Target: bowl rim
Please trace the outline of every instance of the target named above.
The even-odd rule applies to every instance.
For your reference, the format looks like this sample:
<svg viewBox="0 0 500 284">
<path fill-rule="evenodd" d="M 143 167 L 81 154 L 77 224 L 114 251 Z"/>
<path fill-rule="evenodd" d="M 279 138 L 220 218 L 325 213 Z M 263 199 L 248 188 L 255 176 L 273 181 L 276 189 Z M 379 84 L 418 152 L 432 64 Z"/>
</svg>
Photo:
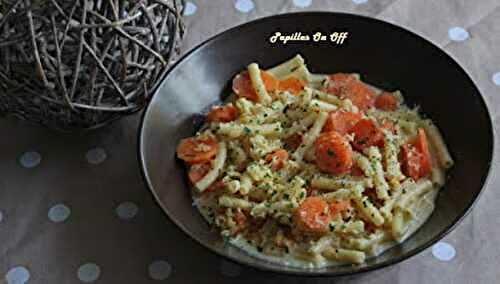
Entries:
<svg viewBox="0 0 500 284">
<path fill-rule="evenodd" d="M 495 156 L 495 130 L 493 126 L 491 114 L 484 97 L 472 79 L 469 73 L 446 51 L 430 40 L 406 27 L 399 26 L 387 21 L 367 16 L 343 12 L 317 11 L 309 11 L 305 12 L 295 12 L 279 14 L 258 18 L 254 20 L 240 24 L 211 36 L 193 47 L 177 60 L 161 77 L 153 90 L 145 108 L 141 115 L 139 128 L 137 134 L 137 152 L 141 175 L 147 187 L 155 198 L 157 204 L 167 216 L 181 231 L 203 247 L 222 258 L 245 266 L 255 268 L 261 271 L 272 272 L 289 275 L 314 277 L 337 276 L 353 275 L 376 270 L 402 262 L 420 253 L 442 239 L 458 226 L 470 212 L 488 184 L 491 176 L 492 162 Z M 481 176 L 481 187 L 464 209 L 448 226 L 443 228 L 437 235 L 421 245 L 403 254 L 374 265 L 360 267 L 353 265 L 350 271 L 323 271 L 311 269 L 305 269 L 301 271 L 289 271 L 271 267 L 261 263 L 248 263 L 235 257 L 224 254 L 213 249 L 188 231 L 181 222 L 172 217 L 169 209 L 163 205 L 152 184 L 146 169 L 146 163 L 143 153 L 143 139 L 145 123 L 153 100 L 158 93 L 163 83 L 179 64 L 209 44 L 223 36 L 236 33 L 243 27 L 273 20 L 278 18 L 299 17 L 313 15 L 321 16 L 336 15 L 355 18 L 359 20 L 388 25 L 392 29 L 399 30 L 431 45 L 443 53 L 456 68 L 463 73 L 479 95 L 479 99 L 481 106 L 486 113 L 490 140 L 488 168 Z"/>
</svg>

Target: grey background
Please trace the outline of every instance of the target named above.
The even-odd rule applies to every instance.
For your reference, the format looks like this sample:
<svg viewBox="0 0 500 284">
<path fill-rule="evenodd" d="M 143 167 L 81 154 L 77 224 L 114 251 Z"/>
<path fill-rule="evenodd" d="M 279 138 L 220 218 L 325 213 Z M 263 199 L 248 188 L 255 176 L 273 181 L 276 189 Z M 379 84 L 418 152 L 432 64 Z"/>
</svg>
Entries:
<svg viewBox="0 0 500 284">
<path fill-rule="evenodd" d="M 443 240 L 456 247 L 456 257 L 447 263 L 434 258 L 430 248 L 405 262 L 380 270 L 352 277 L 313 279 L 296 278 L 261 272 L 223 261 L 190 240 L 171 223 L 156 204 L 141 179 L 136 153 L 136 135 L 139 117 L 133 115 L 97 132 L 73 135 L 55 133 L 39 127 L 9 119 L 0 119 L 0 211 L 4 217 L 0 224 L 0 283 L 6 282 L 4 276 L 12 267 L 25 266 L 31 274 L 28 283 L 80 283 L 77 277 L 78 266 L 88 262 L 99 264 L 101 273 L 96 283 L 161 283 L 152 279 L 148 273 L 148 267 L 153 261 L 162 260 L 169 262 L 172 270 L 166 283 L 273 283 L 279 281 L 293 283 L 498 283 L 500 250 L 500 194 L 497 190 L 500 181 L 497 176 L 499 157 L 495 154 L 493 169 L 486 189 L 470 215 Z M 483 93 L 494 120 L 496 134 L 499 130 L 497 124 L 500 105 L 500 87 L 493 82 L 492 75 L 500 71 L 500 0 L 467 1 L 405 0 L 370 0 L 366 3 L 357 5 L 352 0 L 312 0 L 312 5 L 306 8 L 295 7 L 292 0 L 253 0 L 255 7 L 248 13 L 239 12 L 231 0 L 191 0 L 197 7 L 195 14 L 185 18 L 188 32 L 181 48 L 182 54 L 209 37 L 235 25 L 265 16 L 293 11 L 314 10 L 340 11 L 366 15 L 394 23 L 417 33 L 432 41 L 454 57 L 468 72 Z M 62 202 L 71 209 L 71 215 L 64 222 L 54 223 L 47 216 L 49 208 Z M 129 220 L 120 219 L 115 212 L 116 206 L 125 201 L 135 202 L 139 209 L 137 215 Z M 42 157 L 40 164 L 33 168 L 23 168 L 18 160 L 26 151 L 37 151 Z M 96 165 L 88 163 L 85 156 L 87 151 L 96 147 L 104 149 L 107 155 L 106 161 Z M 450 41 L 447 30 L 459 25 L 468 31 L 470 38 L 461 42 Z"/>
</svg>

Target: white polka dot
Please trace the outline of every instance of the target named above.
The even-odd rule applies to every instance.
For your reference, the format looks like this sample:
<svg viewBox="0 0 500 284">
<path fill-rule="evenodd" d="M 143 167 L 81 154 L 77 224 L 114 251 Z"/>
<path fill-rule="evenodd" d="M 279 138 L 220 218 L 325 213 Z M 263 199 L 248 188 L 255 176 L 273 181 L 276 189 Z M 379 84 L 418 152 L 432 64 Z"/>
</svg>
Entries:
<svg viewBox="0 0 500 284">
<path fill-rule="evenodd" d="M 235 8 L 239 11 L 243 13 L 247 13 L 254 9 L 255 6 L 252 0 L 236 0 L 235 4 Z"/>
<path fill-rule="evenodd" d="M 298 7 L 303 8 L 310 6 L 312 4 L 312 0 L 293 0 L 293 4 Z"/>
<path fill-rule="evenodd" d="M 99 164 L 105 161 L 107 157 L 107 155 L 104 149 L 100 148 L 93 148 L 95 149 L 90 149 L 86 154 L 86 158 L 89 164 Z"/>
<path fill-rule="evenodd" d="M 353 3 L 357 5 L 362 4 L 364 4 L 368 2 L 368 0 L 352 0 Z"/>
<path fill-rule="evenodd" d="M 240 275 L 242 271 L 242 267 L 239 265 L 232 262 L 227 261 L 223 260 L 222 262 L 221 260 L 220 270 L 221 274 L 228 277 L 236 277 Z"/>
<path fill-rule="evenodd" d="M 23 284 L 27 282 L 30 278 L 30 274 L 28 270 L 24 267 L 23 266 L 19 266 L 13 268 L 9 270 L 5 276 L 5 280 L 7 281 L 7 284 Z"/>
<path fill-rule="evenodd" d="M 86 283 L 90 283 L 95 281 L 99 278 L 101 271 L 100 272 L 100 267 L 94 263 L 86 263 L 79 267 L 78 271 L 77 272 L 77 276 L 80 281 Z"/>
<path fill-rule="evenodd" d="M 185 6 L 183 14 L 184 16 L 188 16 L 192 15 L 196 12 L 197 8 L 197 7 L 194 3 L 190 2 L 187 2 Z"/>
<path fill-rule="evenodd" d="M 148 270 L 150 277 L 154 280 L 163 280 L 167 279 L 170 275 L 172 270 L 171 266 L 168 262 L 160 260 L 161 261 L 155 261 L 150 264 L 148 268 Z"/>
<path fill-rule="evenodd" d="M 57 204 L 50 208 L 48 212 L 48 218 L 53 222 L 57 223 L 65 221 L 70 215 L 71 211 L 66 205 L 62 204 Z"/>
<path fill-rule="evenodd" d="M 455 257 L 456 253 L 455 248 L 451 245 L 445 242 L 437 242 L 432 248 L 432 253 L 438 260 L 443 261 L 449 261 L 453 259 Z"/>
<path fill-rule="evenodd" d="M 460 27 L 453 27 L 449 29 L 448 34 L 449 38 L 453 41 L 462 41 L 466 40 L 469 36 L 469 34 L 464 28 Z"/>
<path fill-rule="evenodd" d="M 20 158 L 19 161 L 22 166 L 26 168 L 33 168 L 39 165 L 41 161 L 42 157 L 41 156 L 38 152 L 32 151 L 24 153 Z"/>
<path fill-rule="evenodd" d="M 127 220 L 132 218 L 135 217 L 138 212 L 138 207 L 135 203 L 131 202 L 124 202 L 120 204 L 119 204 L 115 211 L 116 211 L 116 213 L 119 218 Z"/>
<path fill-rule="evenodd" d="M 500 86 L 500 72 L 495 72 L 497 73 L 493 74 L 492 79 L 495 85 Z"/>
</svg>

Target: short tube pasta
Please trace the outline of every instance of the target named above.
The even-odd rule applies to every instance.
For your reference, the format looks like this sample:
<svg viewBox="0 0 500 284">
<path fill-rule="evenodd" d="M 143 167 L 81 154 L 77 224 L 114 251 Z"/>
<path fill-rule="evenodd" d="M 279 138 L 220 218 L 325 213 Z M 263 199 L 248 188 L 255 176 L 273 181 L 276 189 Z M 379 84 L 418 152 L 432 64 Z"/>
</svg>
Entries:
<svg viewBox="0 0 500 284">
<path fill-rule="evenodd" d="M 291 73 L 296 69 L 301 66 L 304 65 L 304 60 L 302 56 L 298 54 L 292 58 L 274 67 L 267 70 L 265 71 L 273 75 L 278 78 L 282 78 L 285 77 Z"/>
<path fill-rule="evenodd" d="M 371 178 L 360 178 L 338 177 L 334 178 L 318 175 L 317 175 L 312 178 L 311 183 L 313 187 L 321 190 L 330 191 L 334 191 L 343 188 L 354 188 L 360 186 L 361 188 L 370 187 L 373 185 Z"/>
<path fill-rule="evenodd" d="M 219 199 L 219 205 L 225 207 L 238 209 L 237 208 L 245 209 L 249 209 L 253 207 L 253 203 L 243 199 L 229 196 L 221 196 Z"/>
<path fill-rule="evenodd" d="M 335 261 L 351 263 L 355 263 L 357 264 L 362 263 L 365 261 L 366 255 L 364 252 L 355 250 L 343 249 L 339 248 L 337 249 L 333 248 L 329 248 L 323 251 L 323 255 L 327 258 Z"/>
<path fill-rule="evenodd" d="M 272 99 L 267 92 L 266 88 L 260 74 L 261 73 L 259 67 L 257 63 L 252 63 L 248 66 L 248 70 L 253 88 L 254 88 L 260 102 L 264 103 L 262 104 L 267 104 L 271 103 Z"/>
<path fill-rule="evenodd" d="M 377 197 L 384 200 L 389 198 L 388 192 L 389 190 L 389 186 L 385 180 L 383 168 L 382 163 L 382 157 L 380 152 L 378 148 L 373 146 L 368 148 L 367 152 L 373 171 L 373 176 L 372 176 L 374 183 L 376 189 Z"/>
<path fill-rule="evenodd" d="M 403 179 L 404 177 L 401 171 L 400 164 L 398 160 L 398 155 L 399 151 L 395 141 L 394 135 L 390 131 L 384 130 L 384 159 L 386 167 L 386 175 L 388 178 L 388 180 L 394 180 L 398 181 Z"/>
<path fill-rule="evenodd" d="M 199 181 L 195 185 L 196 189 L 200 192 L 204 191 L 217 179 L 221 172 L 224 166 L 227 156 L 227 150 L 225 142 L 219 142 L 217 149 L 217 156 L 213 164 L 213 168 Z"/>
<path fill-rule="evenodd" d="M 425 130 L 426 133 L 436 152 L 438 160 L 443 168 L 447 169 L 451 167 L 454 163 L 452 158 L 447 148 L 443 138 L 440 132 L 431 120 L 423 120 L 422 126 Z"/>
<path fill-rule="evenodd" d="M 319 135 L 326 121 L 327 117 L 327 113 L 325 112 L 320 112 L 316 120 L 311 128 L 304 136 L 301 143 L 293 154 L 293 158 L 298 161 L 301 161 L 305 152 L 314 142 Z"/>
</svg>

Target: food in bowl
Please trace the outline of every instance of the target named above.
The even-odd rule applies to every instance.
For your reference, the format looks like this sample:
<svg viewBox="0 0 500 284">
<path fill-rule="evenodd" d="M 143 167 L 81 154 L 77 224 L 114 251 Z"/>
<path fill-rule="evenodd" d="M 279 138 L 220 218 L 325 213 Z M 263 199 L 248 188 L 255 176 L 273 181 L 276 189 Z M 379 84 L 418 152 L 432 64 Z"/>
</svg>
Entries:
<svg viewBox="0 0 500 284">
<path fill-rule="evenodd" d="M 223 237 L 252 255 L 287 265 L 303 267 L 321 267 L 346 263 L 359 264 L 404 240 L 419 228 L 432 213 L 436 195 L 445 182 L 445 171 L 454 164 L 438 129 L 430 119 L 424 119 L 416 108 L 410 108 L 405 103 L 402 93 L 382 91 L 361 81 L 359 74 L 338 73 L 330 75 L 310 74 L 301 55 L 264 71 L 255 62 L 232 79 L 233 92 L 224 105 L 213 107 L 207 115 L 205 125 L 192 137 L 182 139 L 177 146 L 177 156 L 187 164 L 194 204 L 210 225 L 219 229 Z"/>
</svg>

